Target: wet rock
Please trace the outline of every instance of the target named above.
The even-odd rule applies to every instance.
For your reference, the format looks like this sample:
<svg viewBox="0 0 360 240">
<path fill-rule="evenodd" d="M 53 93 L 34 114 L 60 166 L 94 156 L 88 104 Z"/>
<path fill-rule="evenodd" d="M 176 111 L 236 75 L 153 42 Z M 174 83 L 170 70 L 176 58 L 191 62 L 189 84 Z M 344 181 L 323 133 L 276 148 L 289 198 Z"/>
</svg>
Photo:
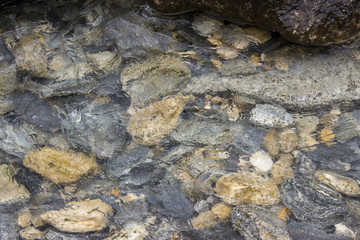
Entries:
<svg viewBox="0 0 360 240">
<path fill-rule="evenodd" d="M 264 151 L 260 151 L 255 153 L 250 156 L 250 163 L 255 167 L 261 171 L 263 172 L 267 172 L 270 171 L 273 165 L 273 161 L 268 153 Z"/>
<path fill-rule="evenodd" d="M 93 157 L 88 157 L 82 153 L 77 153 L 73 151 L 66 151 L 48 147 L 44 147 L 36 151 L 32 151 L 27 153 L 23 161 L 24 165 L 30 169 L 55 182 L 56 183 L 68 183 L 76 181 L 80 179 L 84 175 L 96 169 L 97 165 Z"/>
<path fill-rule="evenodd" d="M 32 215 L 29 209 L 26 209 L 22 211 L 19 215 L 17 222 L 20 227 L 23 228 L 29 227 L 31 225 L 31 221 Z"/>
<path fill-rule="evenodd" d="M 237 49 L 233 47 L 229 46 L 222 46 L 218 48 L 216 52 L 221 58 L 226 59 L 235 59 L 238 55 L 239 54 Z"/>
<path fill-rule="evenodd" d="M 24 239 L 29 240 L 44 239 L 45 237 L 45 233 L 33 227 L 29 227 L 20 231 L 20 237 Z"/>
<path fill-rule="evenodd" d="M 299 147 L 306 149 L 313 150 L 314 148 L 313 146 L 318 144 L 318 143 L 315 138 L 315 134 L 317 127 L 319 123 L 319 119 L 315 116 L 310 116 L 306 117 L 301 117 L 297 119 L 296 120 L 296 127 L 298 134 L 299 140 L 298 138 L 299 143 Z"/>
<path fill-rule="evenodd" d="M 295 156 L 295 160 L 294 169 L 296 174 L 298 174 L 302 175 L 307 178 L 311 178 L 313 175 L 317 167 L 316 165 L 308 155 L 303 153 L 299 151 L 294 151 L 293 154 L 294 158 Z"/>
<path fill-rule="evenodd" d="M 214 213 L 216 218 L 221 221 L 225 221 L 229 219 L 230 217 L 230 212 L 232 208 L 232 207 L 228 205 L 221 202 L 216 204 L 210 210 Z"/>
<path fill-rule="evenodd" d="M 356 236 L 354 232 L 345 225 L 342 223 L 338 223 L 340 224 L 335 224 L 335 234 L 342 236 L 348 237 L 354 239 L 356 239 Z"/>
<path fill-rule="evenodd" d="M 327 226 L 342 222 L 349 213 L 349 209 L 346 204 L 342 196 L 337 192 L 323 185 L 317 183 L 310 180 L 298 178 L 292 178 L 284 181 L 281 187 L 281 196 L 284 203 L 291 211 L 297 219 L 305 222 L 306 223 L 310 223 L 322 226 Z M 311 211 L 307 210 L 311 208 Z"/>
<path fill-rule="evenodd" d="M 287 129 L 283 131 L 279 134 L 279 136 L 280 148 L 282 152 L 287 153 L 288 153 L 292 152 L 297 145 L 298 143 L 298 137 L 296 131 L 293 129 Z"/>
<path fill-rule="evenodd" d="M 213 195 L 215 192 L 215 185 L 219 178 L 226 174 L 226 171 L 222 170 L 219 170 L 211 169 L 209 170 L 204 172 L 196 178 L 195 183 L 195 188 L 206 194 L 211 195 Z"/>
<path fill-rule="evenodd" d="M 54 210 L 48 211 L 40 215 L 41 219 L 45 222 L 53 226 L 59 230 L 64 232 L 81 233 L 95 231 L 99 231 L 108 226 L 109 222 L 108 220 L 109 216 L 113 215 L 112 207 L 98 199 L 93 200 L 88 200 L 76 202 L 69 202 L 66 207 L 59 210 Z"/>
<path fill-rule="evenodd" d="M 229 20 L 246 23 L 277 31 L 289 40 L 299 43 L 314 45 L 320 45 L 343 42 L 358 37 L 359 21 L 352 22 L 352 19 L 359 19 L 359 13 L 357 10 L 357 3 L 351 2 L 344 4 L 342 2 L 336 1 L 330 3 L 321 1 L 316 1 L 309 3 L 305 1 L 282 1 L 278 2 L 264 1 L 254 4 L 244 1 L 238 2 L 228 1 L 217 3 L 210 1 L 185 1 L 181 2 L 171 1 L 167 2 L 161 1 L 148 0 L 147 3 L 152 7 L 161 13 L 172 14 L 193 10 L 198 10 L 208 12 L 222 17 Z M 325 14 L 317 14 L 324 8 L 329 9 Z M 328 19 L 334 19 L 336 22 L 328 24 Z M 341 8 L 341 12 L 337 11 Z"/>
<path fill-rule="evenodd" d="M 204 229 L 214 227 L 217 223 L 215 214 L 211 211 L 206 211 L 208 212 L 201 212 L 198 216 L 193 219 L 192 220 L 193 227 L 196 229 Z"/>
<path fill-rule="evenodd" d="M 249 155 L 262 150 L 262 143 L 263 139 L 267 132 L 262 129 L 253 127 L 248 125 L 244 125 L 242 129 L 240 134 L 236 134 L 234 137 L 233 142 L 234 147 L 239 150 Z"/>
<path fill-rule="evenodd" d="M 253 124 L 272 128 L 281 128 L 286 127 L 293 124 L 294 120 L 291 114 L 287 113 L 285 109 L 280 107 L 267 104 L 257 104 L 253 110 L 251 111 L 251 115 L 250 120 Z"/>
<path fill-rule="evenodd" d="M 291 167 L 292 163 L 293 165 L 294 160 L 293 156 L 290 154 L 281 154 L 279 157 L 279 158 L 274 164 L 271 169 L 272 178 L 273 180 L 276 184 L 280 184 L 285 180 L 288 178 L 292 178 L 294 175 L 294 173 Z"/>
<path fill-rule="evenodd" d="M 175 93 L 187 83 L 191 76 L 191 72 L 180 58 L 168 56 L 157 56 L 159 57 L 152 58 L 142 63 L 133 65 L 124 69 L 121 74 L 121 82 L 123 85 L 123 89 L 131 98 L 132 102 L 132 106 L 143 108 L 151 102 L 162 99 L 161 98 Z"/>
<path fill-rule="evenodd" d="M 194 212 L 194 208 L 190 202 L 179 190 L 171 188 L 165 188 L 159 193 L 148 197 L 147 200 L 149 203 L 155 206 L 157 211 L 162 214 L 166 216 L 185 219 L 190 217 Z"/>
<path fill-rule="evenodd" d="M 9 213 L 3 213 L 2 211 L 0 221 L 0 235 L 2 240 L 4 239 L 5 240 L 14 238 L 14 236 L 18 236 L 17 231 L 18 233 L 18 228 L 16 222 L 16 217 L 14 213 L 13 212 Z"/>
<path fill-rule="evenodd" d="M 314 240 L 326 240 L 330 239 L 337 240 L 351 240 L 352 238 L 341 236 L 334 234 L 329 234 L 325 231 L 321 229 L 319 229 L 311 225 L 304 224 L 299 222 L 292 221 L 286 226 L 288 227 L 288 231 L 293 240 L 299 240 L 305 239 Z"/>
<path fill-rule="evenodd" d="M 326 170 L 318 170 L 320 171 L 316 171 L 314 176 L 317 180 L 335 190 L 339 192 L 348 196 L 356 196 L 360 195 L 360 187 L 357 181 L 351 178 L 343 176 L 334 172 L 333 172 Z"/>
<path fill-rule="evenodd" d="M 141 240 L 145 239 L 148 234 L 148 232 L 146 229 L 146 227 L 141 224 L 133 222 L 128 222 L 120 232 L 113 234 L 109 237 L 104 240 Z"/>
<path fill-rule="evenodd" d="M 223 176 L 217 181 L 215 190 L 217 196 L 221 198 L 225 203 L 233 205 L 243 204 L 250 203 L 248 204 L 265 205 L 272 205 L 280 201 L 280 193 L 276 184 L 266 177 L 259 176 L 254 173 L 248 173 L 244 172 L 242 173 L 230 173 Z"/>
<path fill-rule="evenodd" d="M 0 203 L 2 204 L 7 203 L 11 203 L 28 200 L 30 197 L 30 192 L 27 190 L 25 186 L 18 184 L 16 180 L 15 179 L 15 171 L 14 166 L 2 164 L 4 165 L 0 165 Z"/>
<path fill-rule="evenodd" d="M 272 130 L 268 132 L 264 138 L 262 143 L 267 152 L 272 156 L 276 156 L 278 155 L 280 150 L 279 133 L 274 129 L 272 129 Z"/>
<path fill-rule="evenodd" d="M 157 102 L 152 103 L 148 107 L 141 109 L 131 116 L 128 127 L 128 131 L 133 137 L 134 141 L 142 145 L 148 146 L 158 144 L 164 136 L 170 134 L 179 124 L 178 120 L 187 100 L 189 99 L 188 97 L 176 96 L 178 97 L 166 98 Z"/>
<path fill-rule="evenodd" d="M 241 205 L 232 209 L 230 213 L 231 217 L 231 221 L 233 225 L 240 233 L 242 235 L 248 240 L 259 239 L 264 239 L 269 240 L 273 239 L 290 240 L 291 238 L 287 231 L 285 222 L 278 219 L 277 216 L 271 213 L 263 207 L 248 205 Z"/>
<path fill-rule="evenodd" d="M 349 113 L 345 113 L 340 115 L 338 119 L 337 123 L 334 128 L 334 133 L 337 141 L 343 143 L 347 141 L 360 135 L 360 127 L 359 123 L 360 117 L 360 111 L 356 110 Z"/>
<path fill-rule="evenodd" d="M 220 73 L 227 76 L 236 75 L 244 75 L 255 74 L 256 70 L 255 66 L 254 66 L 247 61 L 247 59 L 244 59 L 240 57 L 237 59 L 229 60 L 221 64 L 218 68 Z"/>
</svg>

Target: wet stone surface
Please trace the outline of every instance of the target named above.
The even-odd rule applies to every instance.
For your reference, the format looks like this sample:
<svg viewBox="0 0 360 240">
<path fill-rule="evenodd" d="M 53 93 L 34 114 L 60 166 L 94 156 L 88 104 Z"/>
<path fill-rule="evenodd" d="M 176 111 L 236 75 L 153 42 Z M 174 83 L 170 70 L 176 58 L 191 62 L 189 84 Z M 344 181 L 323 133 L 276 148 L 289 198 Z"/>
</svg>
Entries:
<svg viewBox="0 0 360 240">
<path fill-rule="evenodd" d="M 313 47 L 287 42 L 284 38 L 292 40 L 299 35 L 298 42 L 320 45 L 345 40 L 354 29 L 351 24 L 356 23 L 358 12 L 348 12 L 348 17 L 354 16 L 352 23 L 345 18 L 330 24 L 344 26 L 343 32 L 333 28 L 333 35 L 312 29 L 305 33 L 291 32 L 255 22 L 251 26 L 232 21 L 231 16 L 218 17 L 221 10 L 209 6 L 204 12 L 183 13 L 178 15 L 164 15 L 151 9 L 151 1 L 99 0 L 79 1 L 6 1 L 0 4 L 0 239 L 93 240 L 201 240 L 222 239 L 226 240 L 349 239 L 360 239 L 360 161 L 360 109 L 360 63 L 359 42 L 323 47 Z M 310 22 L 300 20 L 308 13 L 311 20 L 311 9 L 290 20 L 279 19 L 300 29 Z M 268 1 L 251 1 L 247 14 L 252 14 L 253 6 L 263 10 L 255 16 L 264 18 L 269 8 L 263 8 Z M 171 12 L 187 1 L 169 1 L 160 6 Z M 343 4 L 350 9 L 356 1 Z M 293 3 L 306 1 L 288 1 L 287 9 Z M 185 8 L 198 3 L 192 0 Z M 200 1 L 205 5 L 212 1 Z M 315 6 L 313 1 L 306 6 Z M 300 10 L 305 6 L 295 5 Z"/>
</svg>

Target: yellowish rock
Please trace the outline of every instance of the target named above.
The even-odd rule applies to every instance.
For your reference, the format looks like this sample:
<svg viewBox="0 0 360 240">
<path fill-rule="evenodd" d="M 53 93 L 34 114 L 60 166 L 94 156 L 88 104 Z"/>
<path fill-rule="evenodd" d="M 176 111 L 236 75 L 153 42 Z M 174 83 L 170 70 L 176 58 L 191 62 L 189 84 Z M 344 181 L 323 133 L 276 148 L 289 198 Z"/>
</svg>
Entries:
<svg viewBox="0 0 360 240">
<path fill-rule="evenodd" d="M 276 184 L 270 179 L 265 176 L 260 176 L 254 173 L 248 172 L 243 172 L 241 173 L 230 173 L 223 176 L 217 181 L 215 190 L 218 197 L 222 199 L 225 203 L 233 205 L 244 204 L 268 205 L 272 205 L 280 201 L 280 193 L 278 188 Z"/>
<path fill-rule="evenodd" d="M 287 130 L 283 130 L 279 135 L 280 148 L 282 152 L 288 153 L 292 152 L 297 145 L 298 143 L 298 137 L 296 131 L 293 129 L 285 129 Z"/>
<path fill-rule="evenodd" d="M 280 146 L 279 140 L 279 136 L 278 132 L 274 129 L 270 130 L 265 136 L 263 140 L 263 145 L 268 153 L 272 156 L 276 156 L 279 154 Z"/>
<path fill-rule="evenodd" d="M 28 190 L 27 190 L 25 186 L 18 184 L 14 177 L 15 177 L 15 172 L 14 168 L 10 165 L 2 164 L 4 165 L 0 165 L 0 203 L 9 203 L 13 202 L 24 201 L 30 198 L 30 194 Z"/>
<path fill-rule="evenodd" d="M 147 231 L 145 226 L 141 224 L 133 222 L 131 222 L 125 225 L 125 226 L 120 232 L 113 234 L 109 237 L 104 240 L 141 240 L 145 239 L 148 234 L 148 231 Z"/>
<path fill-rule="evenodd" d="M 278 161 L 275 162 L 271 170 L 272 177 L 273 181 L 277 184 L 280 184 L 285 180 L 294 176 L 294 173 L 291 167 L 292 163 L 293 165 L 294 160 L 293 156 L 290 154 L 281 154 L 279 157 Z"/>
<path fill-rule="evenodd" d="M 20 231 L 20 233 L 19 233 L 22 239 L 30 240 L 34 240 L 45 239 L 45 233 L 33 227 L 29 227 Z"/>
<path fill-rule="evenodd" d="M 298 133 L 299 141 L 299 147 L 303 148 L 305 150 L 314 150 L 315 148 L 314 146 L 318 144 L 318 143 L 315 138 L 315 134 L 317 127 L 319 123 L 319 119 L 315 116 L 309 116 L 307 117 L 301 117 L 297 119 L 296 120 L 296 128 Z"/>
<path fill-rule="evenodd" d="M 32 214 L 31 214 L 29 209 L 24 209 L 26 210 L 23 210 L 20 214 L 18 218 L 18 224 L 21 228 L 25 228 L 30 226 L 31 224 L 31 222 Z"/>
<path fill-rule="evenodd" d="M 203 229 L 210 228 L 216 225 L 217 223 L 216 217 L 214 213 L 212 211 L 208 211 L 206 212 L 202 212 L 196 217 L 192 220 L 193 227 L 196 229 Z"/>
<path fill-rule="evenodd" d="M 319 133 L 318 139 L 320 143 L 324 143 L 328 146 L 335 144 L 335 136 L 334 132 L 330 129 L 325 127 L 326 128 L 321 129 L 321 131 Z"/>
<path fill-rule="evenodd" d="M 351 178 L 340 175 L 330 171 L 324 170 L 318 170 L 317 172 L 316 170 L 314 177 L 319 181 L 333 189 L 343 194 L 350 196 L 356 196 L 360 195 L 360 189 L 359 185 L 356 180 L 355 180 Z"/>
<path fill-rule="evenodd" d="M 163 136 L 170 134 L 179 124 L 178 120 L 189 97 L 178 96 L 174 97 L 169 97 L 159 101 L 151 103 L 148 107 L 141 109 L 131 116 L 128 127 L 128 131 L 133 137 L 134 141 L 142 145 L 148 146 L 155 145 L 160 142 Z"/>
<path fill-rule="evenodd" d="M 262 44 L 266 42 L 271 39 L 271 33 L 270 31 L 255 27 L 248 27 L 243 29 L 243 33 L 246 35 L 246 39 L 256 44 Z"/>
<path fill-rule="evenodd" d="M 233 59 L 237 57 L 238 55 L 239 54 L 237 49 L 233 47 L 229 46 L 219 46 L 216 52 L 221 58 L 226 59 Z"/>
<path fill-rule="evenodd" d="M 49 224 L 61 231 L 68 232 L 77 233 L 81 233 L 95 231 L 99 231 L 108 226 L 108 215 L 113 215 L 113 211 L 111 206 L 103 202 L 99 199 L 95 199 L 93 200 L 88 200 L 76 202 L 71 202 L 65 207 L 59 210 L 54 210 L 48 211 L 40 215 L 40 217 L 44 222 Z"/>
<path fill-rule="evenodd" d="M 90 172 L 95 170 L 98 166 L 95 161 L 94 157 L 87 157 L 85 154 L 72 151 L 61 150 L 49 147 L 45 147 L 36 151 L 32 151 L 27 153 L 24 158 L 23 162 L 26 167 L 34 171 L 51 180 L 56 183 L 68 183 L 76 181 L 80 179 L 84 175 Z"/>
<path fill-rule="evenodd" d="M 232 208 L 232 207 L 224 203 L 221 202 L 216 204 L 211 208 L 211 210 L 215 215 L 216 218 L 221 221 L 225 221 L 229 219 L 230 217 L 230 212 Z"/>
</svg>

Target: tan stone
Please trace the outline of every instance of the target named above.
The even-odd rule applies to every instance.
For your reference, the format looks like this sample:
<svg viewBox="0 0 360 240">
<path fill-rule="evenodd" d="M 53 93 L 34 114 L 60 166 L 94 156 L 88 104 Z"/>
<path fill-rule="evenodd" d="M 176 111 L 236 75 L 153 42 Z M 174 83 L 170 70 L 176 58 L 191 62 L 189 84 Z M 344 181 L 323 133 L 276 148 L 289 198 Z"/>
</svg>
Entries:
<svg viewBox="0 0 360 240">
<path fill-rule="evenodd" d="M 281 184 L 285 179 L 290 178 L 294 176 L 294 173 L 291 167 L 292 163 L 293 165 L 294 160 L 293 156 L 290 154 L 281 154 L 279 157 L 278 161 L 275 162 L 271 170 L 272 177 L 273 181 L 277 184 Z"/>
<path fill-rule="evenodd" d="M 31 214 L 29 209 L 26 209 L 24 210 L 19 214 L 18 221 L 17 221 L 19 226 L 22 228 L 25 228 L 31 225 L 31 222 L 32 214 Z"/>
<path fill-rule="evenodd" d="M 216 52 L 221 58 L 226 59 L 233 59 L 237 57 L 238 55 L 239 54 L 237 49 L 233 47 L 227 46 L 222 46 L 218 48 Z"/>
<path fill-rule="evenodd" d="M 33 227 L 29 227 L 20 231 L 20 233 L 19 233 L 22 239 L 30 240 L 34 240 L 45 239 L 45 233 Z"/>
<path fill-rule="evenodd" d="M 299 141 L 299 147 L 303 148 L 305 150 L 311 150 L 315 149 L 314 146 L 318 144 L 318 143 L 315 138 L 315 132 L 319 123 L 319 119 L 315 116 L 310 116 L 306 117 L 301 117 L 297 119 L 296 120 L 296 128 L 298 133 Z"/>
<path fill-rule="evenodd" d="M 318 139 L 320 143 L 324 143 L 328 146 L 335 144 L 335 135 L 331 129 L 324 127 L 326 128 L 321 129 L 321 131 L 319 133 Z"/>
<path fill-rule="evenodd" d="M 133 222 L 131 222 L 125 225 L 125 226 L 120 232 L 112 234 L 111 236 L 105 239 L 106 240 L 141 240 L 145 239 L 148 234 L 148 231 L 147 231 L 145 226 L 141 224 Z"/>
<path fill-rule="evenodd" d="M 216 218 L 221 221 L 225 221 L 229 219 L 230 217 L 230 212 L 232 208 L 232 206 L 230 206 L 224 203 L 221 202 L 216 204 L 211 208 L 211 210 L 215 215 Z"/>
<path fill-rule="evenodd" d="M 271 33 L 270 31 L 255 27 L 247 27 L 243 29 L 243 32 L 248 40 L 256 44 L 262 44 L 266 42 L 271 39 Z"/>
<path fill-rule="evenodd" d="M 348 237 L 353 239 L 356 240 L 356 235 L 352 230 L 342 223 L 337 224 L 333 225 L 335 226 L 335 234 L 342 236 Z"/>
<path fill-rule="evenodd" d="M 350 196 L 356 196 L 360 195 L 360 189 L 359 185 L 356 180 L 353 179 L 348 177 L 343 176 L 327 170 L 318 170 L 317 172 L 316 170 L 314 177 L 319 181 L 333 189 L 343 194 Z"/>
<path fill-rule="evenodd" d="M 217 223 L 216 217 L 214 213 L 212 211 L 209 211 L 205 212 L 201 212 L 198 216 L 193 219 L 192 220 L 193 227 L 196 229 L 203 229 L 210 228 L 216 225 Z"/>
<path fill-rule="evenodd" d="M 24 165 L 28 168 L 57 183 L 68 183 L 76 181 L 80 179 L 84 175 L 90 172 L 95 170 L 98 166 L 95 161 L 94 157 L 87 157 L 85 154 L 72 151 L 61 150 L 49 147 L 45 147 L 36 151 L 32 151 L 27 153 L 23 161 Z"/>
<path fill-rule="evenodd" d="M 285 129 L 287 130 L 283 130 L 279 135 L 280 148 L 282 152 L 288 153 L 292 152 L 297 145 L 298 143 L 298 137 L 296 131 L 293 129 Z"/>
<path fill-rule="evenodd" d="M 225 202 L 225 203 L 233 205 L 244 204 L 248 203 L 252 204 L 261 205 L 272 205 L 280 201 L 280 193 L 278 188 L 276 184 L 270 179 L 264 176 L 260 176 L 250 172 L 243 172 L 241 173 L 230 173 L 223 176 L 217 181 L 215 190 L 217 194 L 215 194 Z"/>
<path fill-rule="evenodd" d="M 6 203 L 22 201 L 26 200 L 30 198 L 30 194 L 28 190 L 27 190 L 25 186 L 18 184 L 14 177 L 15 177 L 15 172 L 14 168 L 10 165 L 2 164 L 4 165 L 0 165 L 0 203 Z"/>
<path fill-rule="evenodd" d="M 170 134 L 179 124 L 178 120 L 189 97 L 178 96 L 165 98 L 163 100 L 151 103 L 148 107 L 141 109 L 131 116 L 128 127 L 128 131 L 133 137 L 134 141 L 142 145 L 148 146 L 155 145 L 160 142 L 163 136 Z"/>
<path fill-rule="evenodd" d="M 274 129 L 273 129 L 267 133 L 263 140 L 263 145 L 268 153 L 272 156 L 277 156 L 279 153 L 280 148 L 279 137 L 279 133 Z"/>
<path fill-rule="evenodd" d="M 107 51 L 103 51 L 103 52 L 94 53 L 92 54 L 88 53 L 87 55 L 92 62 L 96 65 L 98 69 L 105 72 L 106 73 L 118 68 L 121 62 L 120 60 L 114 52 Z"/>
<path fill-rule="evenodd" d="M 113 211 L 111 206 L 103 202 L 99 199 L 92 200 L 88 200 L 76 202 L 69 202 L 66 207 L 59 210 L 54 210 L 48 211 L 40 215 L 40 218 L 45 222 L 53 226 L 59 230 L 64 232 L 81 233 L 93 231 L 99 231 L 108 226 L 108 215 L 113 215 Z"/>
</svg>

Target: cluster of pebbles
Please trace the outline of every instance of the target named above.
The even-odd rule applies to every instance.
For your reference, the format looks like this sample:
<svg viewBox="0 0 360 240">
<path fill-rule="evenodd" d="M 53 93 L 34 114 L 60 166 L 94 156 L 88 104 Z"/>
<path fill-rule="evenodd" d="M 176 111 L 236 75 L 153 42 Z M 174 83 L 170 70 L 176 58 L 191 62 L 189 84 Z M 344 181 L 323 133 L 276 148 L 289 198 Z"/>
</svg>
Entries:
<svg viewBox="0 0 360 240">
<path fill-rule="evenodd" d="M 360 159 L 360 111 L 355 103 L 359 98 L 360 64 L 357 48 L 314 48 L 285 43 L 276 33 L 214 19 L 204 15 L 160 16 L 145 6 L 120 0 L 114 1 L 33 2 L 14 7 L 11 3 L 5 4 L 0 17 L 0 239 L 99 239 L 116 240 L 169 239 L 173 240 L 204 239 L 310 239 L 358 239 L 360 235 Z"/>
</svg>

